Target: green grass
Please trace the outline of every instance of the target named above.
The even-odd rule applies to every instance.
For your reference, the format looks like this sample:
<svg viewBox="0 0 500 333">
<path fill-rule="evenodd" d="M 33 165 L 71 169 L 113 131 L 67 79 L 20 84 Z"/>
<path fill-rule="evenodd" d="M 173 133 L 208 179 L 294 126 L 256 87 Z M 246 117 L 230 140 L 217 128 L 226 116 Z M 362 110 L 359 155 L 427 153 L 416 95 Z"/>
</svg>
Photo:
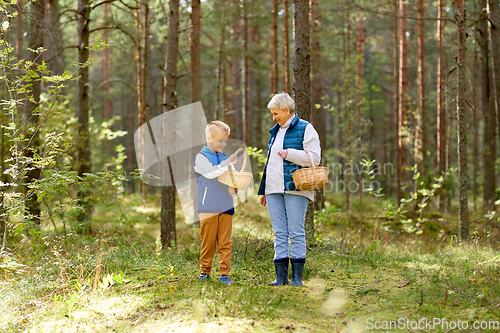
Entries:
<svg viewBox="0 0 500 333">
<path fill-rule="evenodd" d="M 172 331 L 277 332 L 293 330 L 297 332 L 366 332 L 367 321 L 396 321 L 400 318 L 416 321 L 422 318 L 443 318 L 468 321 L 469 328 L 474 321 L 500 321 L 500 255 L 493 230 L 499 227 L 477 217 L 482 223 L 472 223 L 473 241 L 460 245 L 452 235 L 456 234 L 456 217 L 435 213 L 426 225 L 423 235 L 417 236 L 401 232 L 397 223 L 380 219 L 384 205 L 381 200 L 365 207 L 362 223 L 357 213 L 337 212 L 324 216 L 315 238 L 311 241 L 304 274 L 305 284 L 303 288 L 266 286 L 274 279 L 272 233 L 266 209 L 259 206 L 255 196 L 238 208 L 234 218 L 232 270 L 230 274 L 236 285 L 224 286 L 218 280 L 218 257 L 214 258 L 213 278 L 204 284 L 195 280 L 199 272 L 199 230 L 179 221 L 177 248 L 160 251 L 155 242 L 159 234 L 159 207 L 141 208 L 137 197 L 127 197 L 114 206 L 97 207 L 95 224 L 100 231 L 96 238 L 71 234 L 54 234 L 50 223 L 42 229 L 42 233 L 31 238 L 19 236 L 9 239 L 9 253 L 0 263 L 0 332 L 168 332 Z M 327 198 L 333 204 L 339 198 Z M 484 332 L 498 332 L 493 328 Z"/>
</svg>

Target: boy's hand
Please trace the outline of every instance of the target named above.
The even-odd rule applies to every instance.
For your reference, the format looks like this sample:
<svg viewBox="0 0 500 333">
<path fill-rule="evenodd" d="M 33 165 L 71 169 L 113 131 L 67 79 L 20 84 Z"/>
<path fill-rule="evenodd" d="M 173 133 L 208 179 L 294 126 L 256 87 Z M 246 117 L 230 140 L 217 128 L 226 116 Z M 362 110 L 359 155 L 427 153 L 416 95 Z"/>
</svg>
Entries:
<svg viewBox="0 0 500 333">
<path fill-rule="evenodd" d="M 245 149 L 241 148 L 239 149 L 233 154 L 229 156 L 229 159 L 233 165 L 236 164 L 237 160 L 238 160 L 238 156 L 236 155 L 238 155 L 240 151 L 245 151 L 243 150 Z"/>
<path fill-rule="evenodd" d="M 234 188 L 230 186 L 228 189 L 229 194 L 232 195 L 232 196 L 237 194 L 238 193 L 238 189 L 236 188 Z"/>
<path fill-rule="evenodd" d="M 282 150 L 278 152 L 278 155 L 284 159 L 288 158 L 287 157 L 288 152 L 286 148 L 285 150 Z"/>
<path fill-rule="evenodd" d="M 266 197 L 264 194 L 260 199 L 260 203 L 262 206 L 266 206 L 267 204 Z"/>
</svg>

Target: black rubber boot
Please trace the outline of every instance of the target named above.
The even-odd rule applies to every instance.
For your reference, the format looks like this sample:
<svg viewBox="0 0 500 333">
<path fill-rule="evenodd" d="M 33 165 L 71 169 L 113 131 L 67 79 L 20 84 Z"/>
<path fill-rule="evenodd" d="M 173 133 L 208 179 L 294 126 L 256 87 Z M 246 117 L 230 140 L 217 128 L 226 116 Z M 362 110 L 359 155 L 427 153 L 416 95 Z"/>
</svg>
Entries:
<svg viewBox="0 0 500 333">
<path fill-rule="evenodd" d="M 291 286 L 295 286 L 299 287 L 303 285 L 302 282 L 302 278 L 305 261 L 305 258 L 295 259 L 297 258 L 291 258 L 290 260 L 292 268 L 292 280 L 290 284 Z"/>
<path fill-rule="evenodd" d="M 288 270 L 289 258 L 283 258 L 279 259 L 274 259 L 274 263 L 276 274 L 276 279 L 272 282 L 267 285 L 272 286 L 276 286 L 288 284 Z"/>
</svg>

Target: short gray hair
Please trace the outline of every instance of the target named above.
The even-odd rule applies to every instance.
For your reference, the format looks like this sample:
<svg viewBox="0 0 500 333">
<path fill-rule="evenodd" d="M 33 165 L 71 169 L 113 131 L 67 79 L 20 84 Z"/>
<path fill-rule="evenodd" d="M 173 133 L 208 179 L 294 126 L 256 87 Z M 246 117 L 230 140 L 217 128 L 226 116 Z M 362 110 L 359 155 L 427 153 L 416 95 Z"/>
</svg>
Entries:
<svg viewBox="0 0 500 333">
<path fill-rule="evenodd" d="M 287 106 L 289 108 L 291 113 L 295 113 L 295 104 L 293 100 L 288 93 L 284 92 L 282 92 L 274 95 L 269 103 L 268 102 L 267 108 L 270 108 L 269 109 L 274 107 L 284 111 Z"/>
</svg>

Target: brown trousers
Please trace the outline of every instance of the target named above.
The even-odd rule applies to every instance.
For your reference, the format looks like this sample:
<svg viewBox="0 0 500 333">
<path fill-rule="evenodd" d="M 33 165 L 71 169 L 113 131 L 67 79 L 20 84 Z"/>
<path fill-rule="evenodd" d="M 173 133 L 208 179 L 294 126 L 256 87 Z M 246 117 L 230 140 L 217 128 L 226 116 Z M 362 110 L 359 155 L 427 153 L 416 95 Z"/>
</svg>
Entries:
<svg viewBox="0 0 500 333">
<path fill-rule="evenodd" d="M 201 240 L 202 242 L 200 256 L 200 264 L 201 272 L 204 273 L 210 274 L 212 266 L 213 257 L 216 249 L 218 249 L 219 255 L 219 275 L 228 275 L 230 268 L 232 245 L 231 237 L 232 229 L 232 215 L 226 214 L 215 214 L 203 213 L 200 214 L 201 226 Z"/>
</svg>

